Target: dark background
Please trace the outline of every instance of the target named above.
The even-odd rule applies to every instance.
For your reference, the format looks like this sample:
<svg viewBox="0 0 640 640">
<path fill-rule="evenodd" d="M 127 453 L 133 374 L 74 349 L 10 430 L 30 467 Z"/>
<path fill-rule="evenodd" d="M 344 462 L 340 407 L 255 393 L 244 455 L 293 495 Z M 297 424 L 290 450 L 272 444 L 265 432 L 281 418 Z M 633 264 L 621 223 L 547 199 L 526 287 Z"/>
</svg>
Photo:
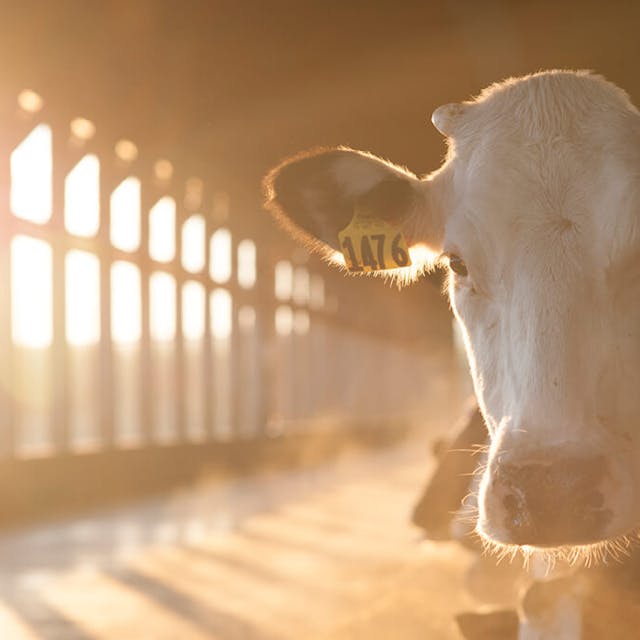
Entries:
<svg viewBox="0 0 640 640">
<path fill-rule="evenodd" d="M 417 2 L 358 0 L 277 1 L 157 0 L 3 0 L 0 4 L 0 100 L 14 100 L 18 90 L 28 87 L 39 92 L 49 104 L 94 120 L 102 134 L 112 138 L 129 137 L 150 154 L 171 159 L 184 173 L 197 175 L 231 193 L 234 215 L 243 217 L 259 233 L 271 238 L 271 223 L 261 211 L 260 178 L 267 169 L 288 154 L 317 145 L 345 144 L 367 149 L 423 173 L 438 167 L 445 149 L 441 137 L 429 123 L 430 112 L 439 104 L 468 98 L 493 81 L 546 68 L 594 68 L 640 99 L 640 2 L 451 0 Z M 348 290 L 356 305 L 374 292 L 387 302 L 396 296 L 378 282 L 352 280 Z M 419 305 L 428 282 L 402 294 L 406 304 Z"/>
</svg>

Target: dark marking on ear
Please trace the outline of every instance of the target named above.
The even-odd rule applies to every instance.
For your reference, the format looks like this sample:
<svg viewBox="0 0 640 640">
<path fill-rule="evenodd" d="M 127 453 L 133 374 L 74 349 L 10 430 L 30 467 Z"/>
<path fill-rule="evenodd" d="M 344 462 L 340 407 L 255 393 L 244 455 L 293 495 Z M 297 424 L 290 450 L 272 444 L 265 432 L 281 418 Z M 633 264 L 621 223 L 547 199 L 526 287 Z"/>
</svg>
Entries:
<svg viewBox="0 0 640 640">
<path fill-rule="evenodd" d="M 392 223 L 398 223 L 411 208 L 414 192 L 410 180 L 389 170 L 387 175 L 381 174 L 381 180 L 367 192 L 358 194 L 349 189 L 335 172 L 340 160 L 360 161 L 379 172 L 384 163 L 372 157 L 350 149 L 339 148 L 335 149 L 317 149 L 289 158 L 272 170 L 264 179 L 265 206 L 282 226 L 293 236 L 307 245 L 310 249 L 326 253 L 328 247 L 339 251 L 338 232 L 347 226 L 357 210 L 362 215 L 383 219 Z"/>
<path fill-rule="evenodd" d="M 393 224 L 399 224 L 413 207 L 415 198 L 415 192 L 410 182 L 406 179 L 399 176 L 394 176 L 381 182 L 357 200 L 357 208 L 362 215 L 377 218 Z"/>
<path fill-rule="evenodd" d="M 337 230 L 344 228 L 353 217 L 354 200 L 345 197 L 342 189 L 331 169 L 344 151 L 317 149 L 287 159 L 268 174 L 263 183 L 266 199 L 265 205 L 285 229 L 303 240 L 313 248 L 319 241 L 338 250 Z"/>
</svg>

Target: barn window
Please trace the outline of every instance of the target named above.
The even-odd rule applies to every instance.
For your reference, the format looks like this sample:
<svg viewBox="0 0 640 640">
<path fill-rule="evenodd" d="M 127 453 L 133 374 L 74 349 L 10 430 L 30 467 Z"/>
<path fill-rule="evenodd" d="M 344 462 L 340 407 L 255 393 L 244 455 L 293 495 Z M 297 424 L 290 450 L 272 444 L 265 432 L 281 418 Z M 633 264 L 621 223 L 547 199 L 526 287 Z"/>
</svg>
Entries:
<svg viewBox="0 0 640 640">
<path fill-rule="evenodd" d="M 92 237 L 98 232 L 100 211 L 99 194 L 99 161 L 95 155 L 85 155 L 65 178 L 65 194 L 64 213 L 65 227 L 72 234 L 85 237 Z"/>
<path fill-rule="evenodd" d="M 211 294 L 210 305 L 211 332 L 214 338 L 222 340 L 230 338 L 232 330 L 232 301 L 230 293 L 223 289 L 215 289 Z"/>
<path fill-rule="evenodd" d="M 176 286 L 175 279 L 172 275 L 162 272 L 154 272 L 150 278 L 150 332 L 152 340 L 161 341 L 173 341 L 176 331 Z"/>
<path fill-rule="evenodd" d="M 66 298 L 65 302 L 66 330 L 66 339 L 69 344 L 75 346 L 83 346 L 96 344 L 100 337 L 99 261 L 98 257 L 88 252 L 77 250 L 70 250 L 65 257 L 65 284 Z"/>
<path fill-rule="evenodd" d="M 196 273 L 202 271 L 205 265 L 206 258 L 205 251 L 205 220 L 202 215 L 196 214 L 191 216 L 183 223 L 182 230 L 181 246 L 182 250 L 182 264 L 183 268 L 191 273 Z"/>
<path fill-rule="evenodd" d="M 256 250 L 255 243 L 249 239 L 245 239 L 238 244 L 237 251 L 237 272 L 238 284 L 245 289 L 249 289 L 253 287 L 256 281 Z"/>
<path fill-rule="evenodd" d="M 141 213 L 140 196 L 141 192 L 140 181 L 134 177 L 129 177 L 122 182 L 113 192 L 110 199 L 110 239 L 113 246 L 123 251 L 132 252 L 137 250 L 140 245 L 140 223 Z"/>
<path fill-rule="evenodd" d="M 182 325 L 183 335 L 186 340 L 197 341 L 203 337 L 205 330 L 205 287 L 196 281 L 186 281 L 182 288 Z"/>
<path fill-rule="evenodd" d="M 158 201 L 152 208 L 149 214 L 149 253 L 152 260 L 165 263 L 172 261 L 175 255 L 175 221 L 176 209 L 175 202 L 172 197 L 165 196 Z"/>
<path fill-rule="evenodd" d="M 228 229 L 222 228 L 216 231 L 211 237 L 210 242 L 210 276 L 214 282 L 221 284 L 228 282 L 231 276 L 232 265 L 231 234 Z"/>
<path fill-rule="evenodd" d="M 12 336 L 13 342 L 17 345 L 33 348 L 46 348 L 52 343 L 52 248 L 47 242 L 23 235 L 16 235 L 11 242 L 11 290 Z"/>
<path fill-rule="evenodd" d="M 42 224 L 50 219 L 52 212 L 52 134 L 51 129 L 48 125 L 40 124 L 21 142 L 11 154 L 10 163 L 11 180 L 10 195 L 10 209 L 16 217 Z"/>
<path fill-rule="evenodd" d="M 115 261 L 111 269 L 111 325 L 112 339 L 118 343 L 134 343 L 139 341 L 141 333 L 141 291 L 140 270 L 135 264 L 123 261 Z"/>
<path fill-rule="evenodd" d="M 293 319 L 293 329 L 296 334 L 301 336 L 305 335 L 309 332 L 310 326 L 310 318 L 309 313 L 303 309 L 299 309 L 295 311 Z"/>
<path fill-rule="evenodd" d="M 275 325 L 276 333 L 280 336 L 287 336 L 291 334 L 293 327 L 293 312 L 290 306 L 283 305 L 278 307 L 277 308 L 275 314 Z"/>
<path fill-rule="evenodd" d="M 291 298 L 293 289 L 293 272 L 291 263 L 282 259 L 275 266 L 275 295 L 278 300 L 285 301 L 289 300 Z"/>
</svg>

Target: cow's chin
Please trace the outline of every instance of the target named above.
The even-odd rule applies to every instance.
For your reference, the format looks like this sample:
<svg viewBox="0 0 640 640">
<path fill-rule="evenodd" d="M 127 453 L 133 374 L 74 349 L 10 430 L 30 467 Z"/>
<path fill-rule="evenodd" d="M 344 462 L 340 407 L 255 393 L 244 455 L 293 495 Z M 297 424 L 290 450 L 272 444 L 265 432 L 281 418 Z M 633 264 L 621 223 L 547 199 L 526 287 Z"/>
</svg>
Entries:
<svg viewBox="0 0 640 640">
<path fill-rule="evenodd" d="M 640 546 L 640 527 L 636 527 L 606 539 L 582 542 L 576 544 L 548 545 L 519 545 L 504 541 L 489 533 L 480 519 L 474 531 L 478 537 L 486 553 L 494 556 L 500 561 L 507 559 L 512 560 L 519 556 L 523 557 L 526 564 L 534 558 L 538 561 L 542 561 L 549 569 L 553 567 L 559 562 L 571 565 L 590 566 L 607 563 L 611 561 L 621 562 L 630 556 L 634 548 Z"/>
</svg>

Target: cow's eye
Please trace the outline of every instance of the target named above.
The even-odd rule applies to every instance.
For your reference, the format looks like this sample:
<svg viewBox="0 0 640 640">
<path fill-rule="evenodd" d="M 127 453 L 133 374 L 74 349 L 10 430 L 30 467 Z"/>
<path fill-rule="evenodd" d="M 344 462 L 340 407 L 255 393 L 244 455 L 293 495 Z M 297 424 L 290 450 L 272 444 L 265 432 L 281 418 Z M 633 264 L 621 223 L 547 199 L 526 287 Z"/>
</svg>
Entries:
<svg viewBox="0 0 640 640">
<path fill-rule="evenodd" d="M 454 254 L 449 254 L 448 257 L 449 267 L 452 271 L 458 275 L 463 277 L 468 275 L 468 270 L 466 265 L 464 261 L 458 256 Z"/>
</svg>

